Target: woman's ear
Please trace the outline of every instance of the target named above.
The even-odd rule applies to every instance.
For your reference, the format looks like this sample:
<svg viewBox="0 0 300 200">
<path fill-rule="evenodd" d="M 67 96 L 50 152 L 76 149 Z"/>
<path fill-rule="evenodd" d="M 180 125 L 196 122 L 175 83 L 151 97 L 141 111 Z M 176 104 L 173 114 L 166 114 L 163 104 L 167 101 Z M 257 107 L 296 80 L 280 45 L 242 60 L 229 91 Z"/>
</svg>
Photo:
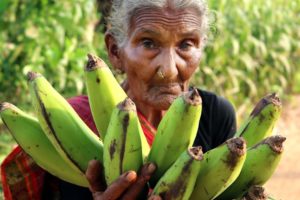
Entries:
<svg viewBox="0 0 300 200">
<path fill-rule="evenodd" d="M 115 39 L 111 33 L 106 33 L 105 36 L 105 42 L 108 54 L 108 59 L 109 57 L 110 62 L 114 68 L 122 72 L 124 71 L 122 67 L 121 60 L 120 50 Z"/>
</svg>

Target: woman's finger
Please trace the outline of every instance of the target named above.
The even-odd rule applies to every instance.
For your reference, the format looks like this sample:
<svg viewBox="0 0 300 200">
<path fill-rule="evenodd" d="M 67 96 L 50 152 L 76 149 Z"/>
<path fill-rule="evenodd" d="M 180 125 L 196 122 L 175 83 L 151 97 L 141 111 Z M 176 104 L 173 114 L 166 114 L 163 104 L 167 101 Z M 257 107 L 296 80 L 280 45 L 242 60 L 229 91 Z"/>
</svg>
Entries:
<svg viewBox="0 0 300 200">
<path fill-rule="evenodd" d="M 103 167 L 99 161 L 95 160 L 91 160 L 88 165 L 88 166 L 87 170 L 85 174 L 88 181 L 90 185 L 90 191 L 93 193 L 97 192 L 101 192 L 105 190 L 106 189 L 106 185 L 104 176 L 103 171 Z"/>
<path fill-rule="evenodd" d="M 163 199 L 159 196 L 155 195 L 151 195 L 148 199 L 149 200 L 161 200 Z"/>
<path fill-rule="evenodd" d="M 130 172 L 125 173 L 122 175 L 115 181 L 110 185 L 107 188 L 103 194 L 101 194 L 101 199 L 110 200 L 112 200 L 119 199 L 126 190 L 136 181 L 137 177 L 137 176 L 136 172 L 132 171 L 128 171 Z"/>
<path fill-rule="evenodd" d="M 141 169 L 136 181 L 122 197 L 122 200 L 128 200 L 137 199 L 144 189 L 146 189 L 146 192 L 145 197 L 147 196 L 148 188 L 145 188 L 146 184 L 149 180 L 156 169 L 156 168 L 155 164 L 151 163 L 147 163 L 149 164 L 145 164 Z"/>
</svg>

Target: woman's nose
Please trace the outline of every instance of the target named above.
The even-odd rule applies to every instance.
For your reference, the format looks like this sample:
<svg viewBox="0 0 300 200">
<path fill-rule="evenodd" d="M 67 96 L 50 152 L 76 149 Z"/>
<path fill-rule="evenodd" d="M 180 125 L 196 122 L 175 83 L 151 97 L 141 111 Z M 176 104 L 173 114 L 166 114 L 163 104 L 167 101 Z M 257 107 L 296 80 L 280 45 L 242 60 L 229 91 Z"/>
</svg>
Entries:
<svg viewBox="0 0 300 200">
<path fill-rule="evenodd" d="M 158 69 L 163 75 L 165 79 L 173 79 L 177 77 L 179 73 L 178 68 L 179 63 L 179 59 L 178 56 L 174 50 L 170 49 L 169 49 L 162 52 L 160 57 L 159 58 L 159 69 Z"/>
</svg>

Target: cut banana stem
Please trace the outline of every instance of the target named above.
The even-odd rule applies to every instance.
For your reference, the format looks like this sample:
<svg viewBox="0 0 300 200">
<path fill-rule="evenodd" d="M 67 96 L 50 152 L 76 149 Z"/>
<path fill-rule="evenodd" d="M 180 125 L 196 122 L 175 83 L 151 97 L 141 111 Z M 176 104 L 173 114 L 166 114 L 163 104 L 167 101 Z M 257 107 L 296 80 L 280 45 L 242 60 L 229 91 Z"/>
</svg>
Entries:
<svg viewBox="0 0 300 200">
<path fill-rule="evenodd" d="M 0 105 L 0 113 L 2 120 L 16 141 L 25 152 L 30 155 L 35 162 L 42 168 L 51 174 L 61 179 L 70 183 L 85 187 L 89 185 L 84 174 L 80 170 L 76 170 L 60 156 L 52 144 L 46 136 L 43 131 L 39 124 L 38 120 L 24 112 L 15 106 L 9 103 L 5 102 Z"/>
<path fill-rule="evenodd" d="M 239 198 L 243 196 L 245 192 L 247 192 L 248 188 L 254 185 L 258 185 L 262 186 L 272 175 L 277 167 L 280 160 L 282 156 L 283 148 L 283 142 L 287 139 L 282 136 L 277 135 L 273 136 L 267 138 L 261 142 L 247 150 L 247 157 L 240 174 L 236 180 L 219 196 L 216 198 L 221 200 L 226 199 L 230 199 Z"/>
<path fill-rule="evenodd" d="M 119 103 L 113 111 L 110 122 L 104 142 L 104 152 L 103 156 L 105 176 L 106 181 L 108 185 L 110 184 L 126 171 L 133 170 L 137 172 L 142 165 L 146 155 L 148 155 L 149 151 L 149 146 L 147 142 L 137 116 L 136 107 L 133 101 L 128 98 L 126 98 L 123 102 Z"/>
<path fill-rule="evenodd" d="M 274 93 L 269 95 L 268 95 L 263 98 L 258 102 L 248 118 L 237 131 L 235 135 L 237 137 L 241 136 L 246 140 L 248 148 L 254 145 L 265 138 L 272 135 L 273 129 L 281 114 L 282 109 L 282 105 L 280 100 L 278 96 Z"/>
<path fill-rule="evenodd" d="M 191 91 L 187 92 L 180 96 L 173 102 L 160 122 L 149 154 L 148 161 L 153 162 L 157 165 L 157 169 L 154 174 L 150 179 L 150 183 L 153 187 L 160 178 L 165 172 L 175 161 L 182 152 L 189 147 L 191 147 L 194 141 L 196 136 L 200 118 L 202 110 L 202 103 L 201 98 L 199 94 L 195 88 Z"/>
<path fill-rule="evenodd" d="M 209 151 L 204 154 L 204 161 L 200 170 L 198 176 L 193 192 L 189 200 L 204 200 L 213 199 L 221 193 L 228 187 L 233 183 L 238 176 L 243 166 L 246 156 L 246 143 L 244 139 L 240 137 L 236 138 L 229 139 L 223 144 Z"/>
<path fill-rule="evenodd" d="M 258 185 L 255 185 L 251 186 L 247 192 L 244 196 L 244 197 L 241 198 L 241 200 L 266 200 L 268 199 L 268 195 L 265 192 L 265 191 L 264 187 Z"/>
<path fill-rule="evenodd" d="M 92 114 L 98 131 L 102 139 L 104 140 L 108 125 L 110 120 L 111 114 L 116 105 L 125 99 L 127 96 L 125 92 L 121 87 L 115 78 L 113 74 L 109 68 L 102 59 L 92 54 L 88 54 L 88 60 L 87 64 L 85 68 L 85 81 L 87 89 L 88 96 Z"/>
<path fill-rule="evenodd" d="M 103 144 L 99 137 L 95 135 L 79 116 L 63 96 L 60 95 L 42 75 L 31 72 L 28 73 L 29 88 L 32 95 L 33 103 L 37 112 L 37 116 L 41 126 L 47 137 L 61 156 L 66 162 L 71 163 L 83 172 L 86 171 L 89 161 L 93 159 L 99 160 L 101 163 L 103 156 Z"/>
<path fill-rule="evenodd" d="M 203 161 L 203 155 L 201 147 L 192 147 L 183 152 L 178 158 L 175 162 L 166 172 L 160 179 L 157 184 L 153 190 L 153 194 L 161 196 L 163 199 L 182 200 L 188 200 L 193 190 L 197 176 L 195 176 L 201 169 Z"/>
</svg>

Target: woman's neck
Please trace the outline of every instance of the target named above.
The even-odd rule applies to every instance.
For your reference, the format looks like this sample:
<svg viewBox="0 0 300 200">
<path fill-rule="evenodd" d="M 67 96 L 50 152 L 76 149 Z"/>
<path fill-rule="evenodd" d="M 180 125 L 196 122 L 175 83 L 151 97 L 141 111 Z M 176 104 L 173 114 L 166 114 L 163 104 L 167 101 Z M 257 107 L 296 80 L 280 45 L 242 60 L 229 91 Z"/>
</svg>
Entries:
<svg viewBox="0 0 300 200">
<path fill-rule="evenodd" d="M 137 108 L 144 116 L 147 120 L 153 127 L 157 128 L 160 122 L 166 111 L 162 110 L 158 110 L 154 109 L 151 107 L 147 105 L 143 105 L 142 103 L 137 102 L 136 104 Z"/>
</svg>

